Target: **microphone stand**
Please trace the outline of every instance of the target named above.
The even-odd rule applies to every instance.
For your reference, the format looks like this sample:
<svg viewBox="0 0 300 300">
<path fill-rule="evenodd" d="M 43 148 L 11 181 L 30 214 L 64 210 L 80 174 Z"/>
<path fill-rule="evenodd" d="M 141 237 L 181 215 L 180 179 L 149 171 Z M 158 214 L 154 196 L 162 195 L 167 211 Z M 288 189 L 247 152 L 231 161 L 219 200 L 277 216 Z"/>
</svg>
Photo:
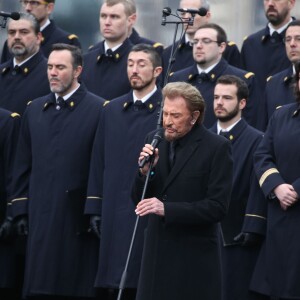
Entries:
<svg viewBox="0 0 300 300">
<path fill-rule="evenodd" d="M 137 215 L 133 233 L 132 236 L 128 253 L 124 270 L 122 274 L 121 280 L 119 286 L 119 290 L 117 300 L 120 300 L 124 289 L 127 276 L 127 272 L 130 259 L 133 246 L 139 221 L 140 217 L 141 216 Z M 155 155 L 153 154 L 150 159 L 150 163 L 148 172 L 147 172 L 145 181 L 141 198 L 141 200 L 144 199 L 148 184 L 149 180 L 152 170 L 154 162 L 154 159 Z"/>
<path fill-rule="evenodd" d="M 177 50 L 178 50 L 179 42 L 175 49 L 176 40 L 178 29 L 179 24 L 183 24 L 187 23 L 189 25 L 193 25 L 194 19 L 194 14 L 186 21 L 182 20 L 178 15 L 169 14 L 175 17 L 180 19 L 180 21 L 166 21 L 166 17 L 164 14 L 163 18 L 162 25 L 169 24 L 174 24 L 176 25 L 174 34 L 173 39 L 170 58 L 168 64 L 166 75 L 163 84 L 165 86 L 171 70 L 171 65 Z M 137 215 L 133 233 L 131 239 L 129 250 L 127 256 L 126 262 L 121 278 L 119 286 L 119 290 L 117 300 L 121 300 L 122 294 L 125 287 L 127 276 L 127 272 L 130 259 L 135 238 L 140 216 Z M 142 193 L 141 200 L 144 199 L 148 184 L 154 161 L 154 153 L 149 162 L 149 169 L 147 173 L 145 182 Z M 157 129 L 162 128 L 162 115 L 163 101 L 162 99 L 158 118 Z M 186 30 L 181 34 L 181 39 L 184 33 L 185 34 Z"/>
<path fill-rule="evenodd" d="M 185 21 L 177 15 L 171 14 L 169 14 L 179 19 L 179 21 L 169 21 L 163 20 L 162 25 L 169 24 L 176 24 L 175 29 L 173 37 L 173 41 L 172 43 L 170 57 L 168 63 L 167 70 L 165 74 L 165 76 L 163 80 L 163 87 L 167 84 L 168 78 L 171 72 L 172 64 L 180 43 L 179 44 L 178 42 L 176 46 L 176 39 L 178 34 L 178 26 L 180 25 L 187 24 L 192 26 L 194 22 L 194 18 L 195 14 L 191 14 L 191 18 L 190 18 L 186 21 Z M 162 125 L 162 117 L 163 105 L 163 101 L 162 99 L 160 109 L 158 117 L 157 129 L 159 129 Z M 187 29 L 187 28 L 181 33 L 180 37 L 180 41 L 185 34 Z"/>
</svg>

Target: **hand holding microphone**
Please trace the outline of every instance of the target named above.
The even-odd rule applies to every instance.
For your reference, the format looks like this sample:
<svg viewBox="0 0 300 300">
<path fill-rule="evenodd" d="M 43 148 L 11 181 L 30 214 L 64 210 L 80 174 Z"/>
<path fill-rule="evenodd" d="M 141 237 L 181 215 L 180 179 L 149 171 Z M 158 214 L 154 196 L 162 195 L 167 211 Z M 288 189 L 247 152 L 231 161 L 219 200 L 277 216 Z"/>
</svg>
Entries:
<svg viewBox="0 0 300 300">
<path fill-rule="evenodd" d="M 149 169 L 149 164 L 147 164 L 153 156 L 154 154 L 154 166 L 155 166 L 158 160 L 158 149 L 155 149 L 163 138 L 164 133 L 164 129 L 162 128 L 158 130 L 154 136 L 152 141 L 151 144 L 145 144 L 140 155 L 138 162 L 140 170 L 140 172 L 144 175 L 146 175 Z"/>
</svg>

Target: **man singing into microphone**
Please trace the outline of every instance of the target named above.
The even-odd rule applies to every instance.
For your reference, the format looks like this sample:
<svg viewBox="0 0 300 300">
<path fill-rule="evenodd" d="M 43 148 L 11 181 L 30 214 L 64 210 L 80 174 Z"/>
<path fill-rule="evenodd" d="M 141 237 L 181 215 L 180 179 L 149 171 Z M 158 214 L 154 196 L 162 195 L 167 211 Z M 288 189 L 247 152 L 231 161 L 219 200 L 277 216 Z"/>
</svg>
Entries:
<svg viewBox="0 0 300 300">
<path fill-rule="evenodd" d="M 163 90 L 164 103 L 163 108 L 163 117 L 164 137 L 155 150 L 151 145 L 153 134 L 148 137 L 147 142 L 140 153 L 139 162 L 149 155 L 154 155 L 154 167 L 151 173 L 150 183 L 144 199 L 140 199 L 149 166 L 149 162 L 140 168 L 133 189 L 133 199 L 137 203 L 136 214 L 142 217 L 149 215 L 148 226 L 145 235 L 145 240 L 141 270 L 136 300 L 180 300 L 184 299 L 195 300 L 203 299 L 208 300 L 221 300 L 221 275 L 217 233 L 218 223 L 226 213 L 231 192 L 232 172 L 231 146 L 225 139 L 210 132 L 202 125 L 205 107 L 204 101 L 199 91 L 189 84 L 182 82 L 174 82 L 166 85 Z"/>
</svg>

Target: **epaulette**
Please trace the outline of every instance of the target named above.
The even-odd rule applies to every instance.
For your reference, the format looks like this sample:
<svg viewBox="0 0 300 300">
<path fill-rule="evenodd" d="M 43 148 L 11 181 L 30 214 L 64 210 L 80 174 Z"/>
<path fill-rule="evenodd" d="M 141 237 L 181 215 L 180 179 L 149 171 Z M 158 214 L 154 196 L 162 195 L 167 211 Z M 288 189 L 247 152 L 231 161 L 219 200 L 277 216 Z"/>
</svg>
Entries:
<svg viewBox="0 0 300 300">
<path fill-rule="evenodd" d="M 155 48 L 160 47 L 164 47 L 163 44 L 162 44 L 158 42 L 154 43 L 153 46 Z"/>
<path fill-rule="evenodd" d="M 271 80 L 272 76 L 269 76 L 266 81 L 269 82 Z"/>
<path fill-rule="evenodd" d="M 12 118 L 19 117 L 21 116 L 19 114 L 14 112 L 15 113 L 11 113 L 10 117 L 11 115 Z"/>
<path fill-rule="evenodd" d="M 171 72 L 169 75 L 169 77 L 173 76 L 174 72 Z"/>
<path fill-rule="evenodd" d="M 94 45 L 90 45 L 88 48 L 88 50 L 90 50 L 94 48 Z"/>
<path fill-rule="evenodd" d="M 103 103 L 103 107 L 104 107 L 111 101 L 107 100 Z"/>
<path fill-rule="evenodd" d="M 243 39 L 243 41 L 247 40 L 248 38 L 248 36 L 245 36 Z"/>
<path fill-rule="evenodd" d="M 232 41 L 230 41 L 226 44 L 229 46 L 233 46 L 237 44 L 236 43 Z"/>
<path fill-rule="evenodd" d="M 78 39 L 78 36 L 74 34 L 70 34 L 68 37 L 69 40 L 76 39 Z"/>
<path fill-rule="evenodd" d="M 248 79 L 253 76 L 254 76 L 254 73 L 253 72 L 249 72 L 247 73 L 243 76 L 247 79 Z"/>
<path fill-rule="evenodd" d="M 275 108 L 276 110 L 282 108 L 282 105 L 278 106 Z"/>
<path fill-rule="evenodd" d="M 32 102 L 33 101 L 29 101 L 28 103 L 27 101 L 27 106 L 29 106 Z"/>
</svg>

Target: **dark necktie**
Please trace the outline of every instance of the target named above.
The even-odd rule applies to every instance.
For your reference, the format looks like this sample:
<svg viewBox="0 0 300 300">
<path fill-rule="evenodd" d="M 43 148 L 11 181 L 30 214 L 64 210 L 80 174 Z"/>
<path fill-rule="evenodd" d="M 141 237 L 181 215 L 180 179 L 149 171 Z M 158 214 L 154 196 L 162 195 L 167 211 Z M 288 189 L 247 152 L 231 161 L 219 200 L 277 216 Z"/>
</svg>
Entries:
<svg viewBox="0 0 300 300">
<path fill-rule="evenodd" d="M 201 72 L 198 76 L 199 83 L 206 81 L 209 81 L 209 77 L 207 73 L 203 72 Z"/>
<path fill-rule="evenodd" d="M 143 103 L 141 100 L 137 100 L 134 102 L 133 109 L 134 107 L 134 111 L 138 111 L 142 109 L 144 104 Z"/>
<path fill-rule="evenodd" d="M 13 67 L 12 75 L 14 75 L 14 76 L 20 72 L 21 68 L 17 65 L 15 65 L 14 69 Z"/>
<path fill-rule="evenodd" d="M 282 39 L 280 35 L 277 31 L 274 31 L 271 36 L 271 42 L 274 43 L 279 41 L 282 40 Z"/>
<path fill-rule="evenodd" d="M 228 139 L 229 139 L 229 132 L 228 132 L 221 130 L 220 129 L 219 135 L 223 136 Z"/>
<path fill-rule="evenodd" d="M 178 144 L 178 142 L 176 141 L 174 141 L 170 143 L 169 156 L 169 160 L 170 168 L 172 168 L 174 166 L 176 158 L 176 148 Z"/>
<path fill-rule="evenodd" d="M 66 104 L 63 98 L 64 97 L 59 96 L 56 100 L 57 105 L 56 106 L 56 110 L 61 110 L 65 105 Z"/>
<path fill-rule="evenodd" d="M 110 58 L 113 58 L 113 51 L 111 49 L 107 49 L 106 52 L 106 56 Z"/>
</svg>

